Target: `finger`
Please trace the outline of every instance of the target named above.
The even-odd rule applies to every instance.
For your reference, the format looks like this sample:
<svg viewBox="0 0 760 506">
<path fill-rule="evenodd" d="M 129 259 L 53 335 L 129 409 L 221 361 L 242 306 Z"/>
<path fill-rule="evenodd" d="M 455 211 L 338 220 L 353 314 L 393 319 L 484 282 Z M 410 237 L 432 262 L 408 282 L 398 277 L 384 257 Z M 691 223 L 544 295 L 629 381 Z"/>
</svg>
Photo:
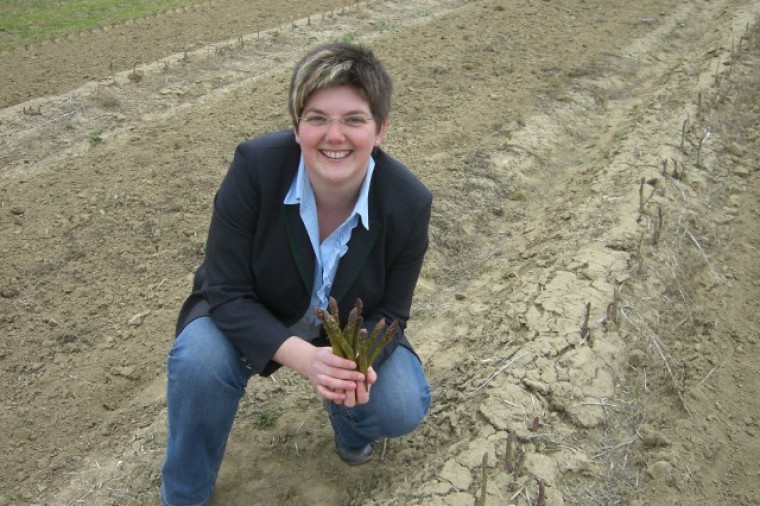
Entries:
<svg viewBox="0 0 760 506">
<path fill-rule="evenodd" d="M 357 403 L 355 393 L 352 391 L 347 393 L 346 397 L 344 401 L 344 406 L 348 408 L 352 408 L 356 406 Z"/>
<path fill-rule="evenodd" d="M 345 380 L 333 377 L 329 375 L 321 375 L 318 380 L 319 385 L 323 386 L 328 389 L 336 391 L 341 391 L 346 390 L 351 391 L 356 388 L 356 383 L 353 379 Z"/>
<path fill-rule="evenodd" d="M 365 379 L 363 374 L 355 370 L 344 369 L 335 367 L 329 367 L 321 371 L 320 376 L 324 379 L 320 381 L 326 382 L 327 378 L 336 381 L 352 383 L 358 381 L 362 381 Z M 333 388 L 348 388 L 344 385 L 327 385 Z"/>
<path fill-rule="evenodd" d="M 363 381 L 356 384 L 355 396 L 357 404 L 366 404 L 369 400 L 369 390 Z"/>
<path fill-rule="evenodd" d="M 377 374 L 371 366 L 369 369 L 368 367 L 366 382 L 370 385 L 374 384 L 377 380 Z"/>
<path fill-rule="evenodd" d="M 345 391 L 341 390 L 334 390 L 327 388 L 322 385 L 318 385 L 316 389 L 318 395 L 323 398 L 336 403 L 337 404 L 342 404 L 346 397 Z"/>
<path fill-rule="evenodd" d="M 329 347 L 320 348 L 320 358 L 323 363 L 329 366 L 336 368 L 351 370 L 355 370 L 357 366 L 356 362 L 336 355 L 333 353 Z"/>
</svg>

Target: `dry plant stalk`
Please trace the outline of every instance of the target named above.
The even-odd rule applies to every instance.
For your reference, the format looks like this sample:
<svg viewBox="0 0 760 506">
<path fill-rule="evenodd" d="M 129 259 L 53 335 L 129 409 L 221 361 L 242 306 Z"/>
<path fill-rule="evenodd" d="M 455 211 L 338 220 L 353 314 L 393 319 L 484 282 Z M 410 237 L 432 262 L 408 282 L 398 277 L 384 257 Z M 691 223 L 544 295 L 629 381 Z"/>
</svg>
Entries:
<svg viewBox="0 0 760 506">
<path fill-rule="evenodd" d="M 584 308 L 584 317 L 583 322 L 580 328 L 580 333 L 581 339 L 587 339 L 590 346 L 592 345 L 592 342 L 590 334 L 589 320 L 590 316 L 590 309 L 591 303 L 587 302 Z"/>
<path fill-rule="evenodd" d="M 674 158 L 670 158 L 673 163 L 673 169 L 671 174 L 668 174 L 668 160 L 663 158 L 662 163 L 662 168 L 661 172 L 664 177 L 670 176 L 671 177 L 678 180 L 682 180 L 683 172 L 679 174 L 678 169 L 678 161 Z"/>
<path fill-rule="evenodd" d="M 512 473 L 514 470 L 514 437 L 512 432 L 508 432 L 506 443 L 505 455 L 504 460 L 504 468 L 507 473 Z"/>
<path fill-rule="evenodd" d="M 41 110 L 41 105 L 39 105 L 35 111 L 31 105 L 27 110 L 27 107 L 23 107 L 23 114 L 29 116 L 38 116 L 42 115 Z"/>
<path fill-rule="evenodd" d="M 486 506 L 487 480 L 487 472 L 488 454 L 485 452 L 482 458 L 481 479 L 481 483 L 480 496 L 478 502 L 478 506 Z"/>
<path fill-rule="evenodd" d="M 659 241 L 663 223 L 663 217 L 662 206 L 658 204 L 658 216 L 654 226 L 653 236 L 652 243 L 653 246 L 657 246 Z"/>
<path fill-rule="evenodd" d="M 475 394 L 484 388 L 495 378 L 500 374 L 510 367 L 516 362 L 524 358 L 527 354 L 527 353 L 514 357 L 519 350 L 519 349 L 511 352 L 505 357 L 501 359 L 500 363 L 507 362 L 491 374 L 486 379 L 482 384 L 472 391 L 469 395 L 473 395 Z M 509 360 L 509 362 L 505 361 Z"/>
<path fill-rule="evenodd" d="M 137 67 L 139 62 L 135 62 L 133 65 L 133 70 L 128 76 L 129 80 L 136 83 L 142 80 L 143 75 L 142 72 L 138 71 Z"/>
<path fill-rule="evenodd" d="M 698 119 L 701 120 L 703 116 L 702 115 L 702 94 L 700 91 L 698 94 L 698 107 L 697 109 Z"/>
<path fill-rule="evenodd" d="M 533 502 L 534 506 L 545 506 L 545 485 L 543 481 L 537 478 L 538 488 L 538 495 L 534 503 Z"/>
<path fill-rule="evenodd" d="M 333 297 L 329 297 L 328 310 L 316 308 L 315 313 L 325 330 L 333 352 L 336 355 L 356 362 L 358 371 L 366 375 L 367 371 L 385 345 L 389 342 L 400 326 L 395 319 L 386 329 L 386 323 L 384 319 L 380 319 L 370 334 L 362 327 L 364 319 L 361 315 L 363 308 L 363 304 L 360 298 L 357 298 L 354 306 L 350 312 L 344 329 L 340 329 L 340 319 L 337 301 Z"/>
<path fill-rule="evenodd" d="M 712 133 L 710 129 L 706 129 L 705 134 L 700 140 L 697 147 L 696 160 L 696 167 L 701 168 L 701 161 L 700 159 L 701 155 L 701 151 L 704 141 L 708 139 Z"/>
<path fill-rule="evenodd" d="M 681 167 L 681 171 L 679 174 L 678 169 L 678 163 L 676 159 L 672 157 L 673 165 L 673 177 L 676 179 L 681 180 L 685 179 L 686 173 L 686 167 L 682 162 Z"/>
<path fill-rule="evenodd" d="M 645 206 L 654 195 L 656 191 L 657 180 L 656 178 L 647 180 L 643 176 L 640 180 L 639 197 L 640 197 L 639 204 L 639 214 L 642 215 L 646 214 L 645 210 Z M 644 198 L 644 188 L 645 184 L 649 184 L 653 187 L 651 193 L 648 197 Z"/>
<path fill-rule="evenodd" d="M 525 458 L 525 453 L 522 446 L 518 445 L 515 448 L 515 438 L 511 430 L 508 434 L 506 445 L 506 450 L 504 460 L 504 470 L 508 473 L 513 475 L 513 479 L 519 475 Z"/>
<path fill-rule="evenodd" d="M 607 307 L 606 317 L 606 321 L 611 322 L 616 325 L 619 323 L 619 319 L 618 315 L 620 306 L 621 299 L 620 294 L 620 287 L 615 285 L 612 302 L 611 300 Z"/>
<path fill-rule="evenodd" d="M 720 65 L 721 63 L 722 62 L 718 61 L 716 63 L 716 69 L 714 79 L 714 84 L 715 88 L 719 88 L 721 83 Z"/>
<path fill-rule="evenodd" d="M 522 469 L 525 459 L 525 450 L 521 447 L 516 449 L 514 461 L 515 460 L 513 475 L 518 476 Z"/>
<path fill-rule="evenodd" d="M 641 273 L 643 268 L 644 260 L 642 252 L 642 249 L 644 237 L 644 231 L 642 231 L 639 239 L 636 256 L 638 260 L 638 264 L 636 270 L 637 273 Z"/>
</svg>

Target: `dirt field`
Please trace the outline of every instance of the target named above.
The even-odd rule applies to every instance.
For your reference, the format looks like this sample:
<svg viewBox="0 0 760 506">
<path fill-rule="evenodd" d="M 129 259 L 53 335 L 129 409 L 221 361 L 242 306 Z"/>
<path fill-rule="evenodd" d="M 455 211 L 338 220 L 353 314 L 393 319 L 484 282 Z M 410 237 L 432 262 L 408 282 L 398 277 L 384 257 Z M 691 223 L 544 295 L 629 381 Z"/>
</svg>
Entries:
<svg viewBox="0 0 760 506">
<path fill-rule="evenodd" d="M 287 126 L 286 88 L 293 63 L 312 45 L 334 39 L 367 43 L 388 64 L 397 89 L 386 146 L 435 192 L 431 248 L 417 292 L 410 334 L 428 369 L 435 399 L 430 415 L 415 434 L 389 442 L 372 465 L 348 469 L 335 457 L 327 417 L 306 381 L 286 371 L 251 381 L 226 452 L 214 505 L 653 505 L 760 505 L 760 337 L 757 307 L 760 302 L 760 101 L 760 2 L 745 0 L 451 0 L 286 2 L 221 0 L 0 53 L 0 411 L 0 505 L 156 505 L 165 440 L 164 363 L 173 338 L 174 319 L 201 259 L 212 199 L 240 140 Z"/>
</svg>

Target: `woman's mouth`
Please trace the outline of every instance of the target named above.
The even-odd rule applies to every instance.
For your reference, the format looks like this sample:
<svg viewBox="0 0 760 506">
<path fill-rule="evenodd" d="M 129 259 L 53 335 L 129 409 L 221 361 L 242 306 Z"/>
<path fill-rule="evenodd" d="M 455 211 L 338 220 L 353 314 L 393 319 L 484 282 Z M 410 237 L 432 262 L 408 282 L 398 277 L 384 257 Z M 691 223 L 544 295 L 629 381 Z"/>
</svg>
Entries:
<svg viewBox="0 0 760 506">
<path fill-rule="evenodd" d="M 331 159 L 340 159 L 348 157 L 352 151 L 350 150 L 341 150 L 337 151 L 331 150 L 319 150 L 323 155 Z"/>
</svg>

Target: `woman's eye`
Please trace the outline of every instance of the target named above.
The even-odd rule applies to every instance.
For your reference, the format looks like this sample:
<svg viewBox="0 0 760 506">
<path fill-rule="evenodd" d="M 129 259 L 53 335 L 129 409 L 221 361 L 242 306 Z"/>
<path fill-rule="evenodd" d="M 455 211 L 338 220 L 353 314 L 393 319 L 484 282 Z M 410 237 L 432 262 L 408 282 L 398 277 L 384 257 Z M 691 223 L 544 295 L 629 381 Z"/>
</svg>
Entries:
<svg viewBox="0 0 760 506">
<path fill-rule="evenodd" d="M 356 127 L 365 125 L 368 121 L 364 118 L 359 116 L 349 116 L 344 119 L 344 123 L 348 126 L 356 126 Z"/>
<path fill-rule="evenodd" d="M 312 115 L 305 118 L 306 122 L 312 125 L 318 126 L 323 125 L 327 123 L 327 117 L 319 115 Z"/>
</svg>

